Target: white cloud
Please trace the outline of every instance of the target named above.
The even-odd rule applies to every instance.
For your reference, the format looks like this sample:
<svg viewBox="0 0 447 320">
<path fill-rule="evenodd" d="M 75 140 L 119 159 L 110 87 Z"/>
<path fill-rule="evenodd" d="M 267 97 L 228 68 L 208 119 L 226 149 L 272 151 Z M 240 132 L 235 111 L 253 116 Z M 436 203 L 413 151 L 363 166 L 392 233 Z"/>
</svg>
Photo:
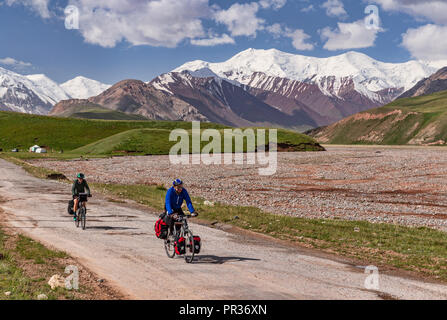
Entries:
<svg viewBox="0 0 447 320">
<path fill-rule="evenodd" d="M 306 42 L 306 41 L 312 37 L 307 34 L 301 29 L 297 29 L 293 31 L 289 31 L 286 35 L 288 37 L 292 39 L 292 44 L 296 50 L 312 50 L 314 49 L 314 45 L 310 43 Z"/>
<path fill-rule="evenodd" d="M 278 10 L 285 6 L 285 5 L 287 2 L 287 0 L 261 0 L 260 2 L 259 0 L 259 5 L 264 9 L 273 8 L 274 10 Z"/>
<path fill-rule="evenodd" d="M 306 13 L 311 12 L 309 11 L 314 11 L 315 9 L 313 5 L 312 4 L 308 6 L 301 9 L 300 11 Z"/>
<path fill-rule="evenodd" d="M 213 46 L 225 44 L 235 44 L 235 43 L 234 39 L 227 34 L 223 34 L 223 35 L 219 37 L 220 36 L 213 37 L 206 39 L 195 39 L 191 40 L 191 44 L 198 46 Z"/>
<path fill-rule="evenodd" d="M 328 0 L 322 4 L 321 7 L 325 9 L 326 9 L 326 14 L 331 17 L 346 17 L 348 16 L 346 11 L 345 11 L 343 3 L 339 0 Z"/>
<path fill-rule="evenodd" d="M 320 31 L 321 38 L 327 42 L 324 45 L 324 49 L 331 50 L 354 49 L 365 48 L 373 46 L 377 37 L 377 33 L 384 30 L 368 29 L 366 28 L 364 20 L 360 20 L 352 23 L 338 23 L 338 29 L 331 30 L 328 26 Z"/>
<path fill-rule="evenodd" d="M 222 10 L 215 12 L 214 17 L 215 21 L 222 24 L 226 25 L 232 36 L 251 36 L 255 37 L 258 30 L 264 29 L 265 20 L 257 17 L 257 13 L 260 7 L 258 3 L 254 2 L 249 3 L 245 4 L 234 3 L 230 8 L 226 10 Z"/>
<path fill-rule="evenodd" d="M 278 38 L 283 37 L 290 38 L 295 49 L 300 50 L 313 50 L 314 46 L 312 43 L 306 42 L 312 37 L 304 32 L 304 30 L 300 29 L 293 30 L 289 28 L 284 28 L 278 23 L 276 23 L 267 27 L 266 26 L 266 31 L 273 35 L 274 38 Z"/>
<path fill-rule="evenodd" d="M 447 2 L 444 0 L 373 0 L 374 3 L 380 4 L 383 10 L 390 11 L 395 11 L 404 12 L 413 16 L 418 17 L 424 18 L 436 23 L 441 24 L 447 24 Z"/>
<path fill-rule="evenodd" d="M 31 67 L 32 65 L 31 63 L 20 61 L 10 57 L 5 57 L 7 58 L 0 58 L 0 64 L 6 65 L 9 66 L 16 68 L 20 68 Z"/>
<path fill-rule="evenodd" d="M 207 0 L 160 0 L 156 1 L 126 0 L 71 0 L 70 4 L 79 8 L 79 20 L 80 31 L 86 42 L 106 47 L 114 47 L 118 43 L 124 40 L 133 45 L 145 45 L 171 47 L 175 47 L 183 40 L 205 36 L 201 18 L 211 15 Z"/>
<path fill-rule="evenodd" d="M 447 59 L 447 26 L 441 26 L 430 24 L 412 29 L 408 29 L 402 38 L 402 44 L 415 58 L 423 60 L 442 60 Z"/>
<path fill-rule="evenodd" d="M 278 38 L 284 35 L 284 32 L 282 26 L 278 23 L 274 23 L 276 24 L 271 25 L 267 27 L 266 26 L 266 31 L 273 35 L 274 38 Z"/>
<path fill-rule="evenodd" d="M 9 6 L 16 5 L 14 4 L 20 5 L 18 4 L 23 5 L 30 8 L 34 11 L 38 13 L 42 18 L 50 18 L 50 12 L 48 8 L 48 5 L 50 0 L 5 0 L 5 4 Z"/>
</svg>

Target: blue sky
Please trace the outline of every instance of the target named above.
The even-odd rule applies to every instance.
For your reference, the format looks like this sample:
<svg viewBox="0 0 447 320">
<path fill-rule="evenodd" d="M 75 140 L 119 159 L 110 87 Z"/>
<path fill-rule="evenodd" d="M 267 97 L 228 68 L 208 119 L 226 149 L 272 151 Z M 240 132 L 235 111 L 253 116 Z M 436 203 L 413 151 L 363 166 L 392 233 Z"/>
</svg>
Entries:
<svg viewBox="0 0 447 320">
<path fill-rule="evenodd" d="M 247 48 L 267 49 L 274 48 L 287 52 L 319 57 L 328 57 L 352 50 L 362 52 L 378 60 L 389 62 L 400 62 L 416 59 L 432 60 L 447 59 L 447 2 L 435 0 L 379 0 L 369 1 L 347 0 L 235 0 L 55 0 L 0 0 L 0 66 L 23 74 L 44 73 L 57 82 L 63 82 L 80 75 L 112 84 L 123 79 L 133 78 L 147 81 L 190 60 L 222 61 Z M 366 29 L 364 21 L 366 7 L 371 3 L 379 8 L 380 24 L 378 29 Z M 68 4 L 77 6 L 79 13 L 79 29 L 66 30 L 64 9 Z"/>
</svg>

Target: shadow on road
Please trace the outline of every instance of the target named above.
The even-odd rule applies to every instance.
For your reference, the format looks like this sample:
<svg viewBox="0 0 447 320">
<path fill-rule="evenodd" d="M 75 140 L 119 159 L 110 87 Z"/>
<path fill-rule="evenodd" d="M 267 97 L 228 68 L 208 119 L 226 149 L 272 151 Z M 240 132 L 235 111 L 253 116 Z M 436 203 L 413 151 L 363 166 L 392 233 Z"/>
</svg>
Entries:
<svg viewBox="0 0 447 320">
<path fill-rule="evenodd" d="M 193 263 L 198 263 L 219 264 L 223 264 L 227 262 L 232 262 L 253 261 L 260 261 L 260 259 L 251 258 L 237 257 L 222 257 L 211 255 L 198 255 L 200 256 L 195 256 L 194 259 Z"/>
<path fill-rule="evenodd" d="M 120 227 L 104 226 L 87 226 L 86 229 L 106 230 L 136 230 L 137 228 L 124 227 Z"/>
</svg>

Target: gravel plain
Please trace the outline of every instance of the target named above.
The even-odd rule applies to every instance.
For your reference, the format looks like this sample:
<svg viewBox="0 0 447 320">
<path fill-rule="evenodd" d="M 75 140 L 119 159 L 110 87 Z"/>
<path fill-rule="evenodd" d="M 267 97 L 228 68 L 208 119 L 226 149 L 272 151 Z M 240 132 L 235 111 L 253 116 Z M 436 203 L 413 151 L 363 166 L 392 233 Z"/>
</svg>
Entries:
<svg viewBox="0 0 447 320">
<path fill-rule="evenodd" d="M 168 188 L 172 180 L 178 177 L 185 181 L 185 186 L 192 196 L 200 196 L 210 201 L 216 201 L 234 205 L 255 206 L 272 213 L 314 218 L 338 218 L 352 220 L 367 220 L 371 222 L 383 222 L 407 225 L 427 226 L 447 230 L 447 148 L 416 147 L 412 148 L 390 147 L 362 147 L 328 146 L 326 152 L 312 152 L 278 153 L 278 166 L 276 174 L 269 176 L 258 175 L 258 165 L 172 165 L 168 156 L 134 156 L 99 159 L 82 159 L 67 161 L 41 160 L 33 160 L 34 164 L 60 172 L 69 177 L 74 177 L 77 172 L 85 172 L 88 181 L 107 183 L 136 184 L 162 184 Z"/>
</svg>

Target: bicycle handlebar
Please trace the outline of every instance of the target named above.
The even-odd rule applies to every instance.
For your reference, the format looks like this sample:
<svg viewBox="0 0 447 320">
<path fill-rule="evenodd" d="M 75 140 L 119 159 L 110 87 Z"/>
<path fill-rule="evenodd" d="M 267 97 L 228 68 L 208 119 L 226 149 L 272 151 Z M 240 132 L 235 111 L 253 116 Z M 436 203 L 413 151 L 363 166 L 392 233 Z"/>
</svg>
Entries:
<svg viewBox="0 0 447 320">
<path fill-rule="evenodd" d="M 85 196 L 92 197 L 92 195 L 88 193 L 80 193 L 76 196 Z"/>
</svg>

